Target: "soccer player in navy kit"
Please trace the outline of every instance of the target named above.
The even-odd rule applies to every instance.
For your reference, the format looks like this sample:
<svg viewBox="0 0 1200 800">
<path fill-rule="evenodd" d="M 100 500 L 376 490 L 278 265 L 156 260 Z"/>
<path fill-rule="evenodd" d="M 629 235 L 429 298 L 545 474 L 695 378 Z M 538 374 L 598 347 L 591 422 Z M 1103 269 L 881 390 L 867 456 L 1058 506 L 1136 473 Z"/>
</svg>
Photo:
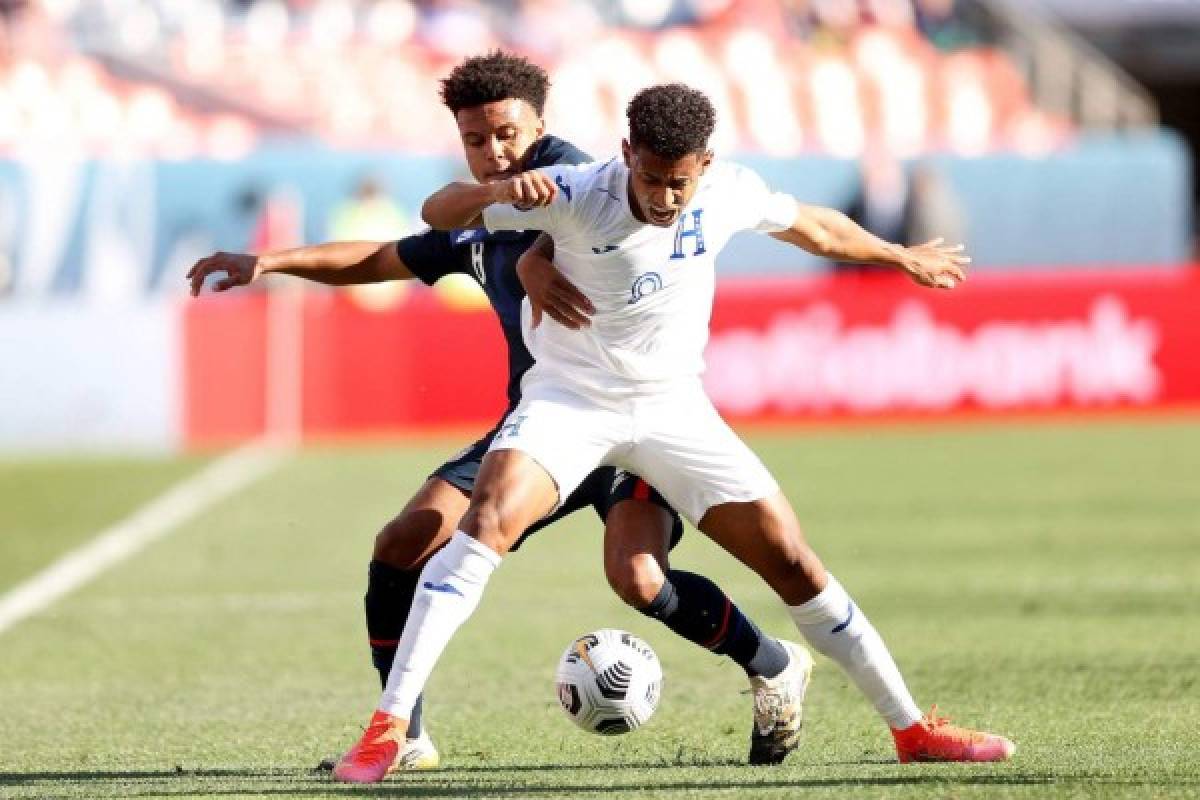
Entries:
<svg viewBox="0 0 1200 800">
<path fill-rule="evenodd" d="M 518 542 L 565 515 L 591 505 L 605 522 L 604 561 L 608 582 L 625 602 L 689 640 L 732 659 L 746 670 L 755 696 L 750 763 L 777 764 L 798 745 L 804 695 L 813 663 L 805 648 L 766 636 L 706 577 L 669 567 L 667 555 L 683 531 L 680 518 L 658 493 L 635 476 L 610 468 L 597 469 L 551 514 L 527 530 Z M 266 273 L 284 273 L 336 286 L 416 278 L 430 285 L 449 273 L 465 273 L 481 284 L 500 320 L 509 351 L 508 415 L 520 400 L 520 379 L 534 362 L 521 338 L 520 309 L 525 290 L 516 275 L 516 262 L 537 237 L 537 232 L 489 233 L 481 230 L 427 232 L 395 242 L 337 242 L 258 255 L 218 253 L 196 263 L 187 276 L 198 295 L 208 275 L 226 273 L 213 287 L 217 292 L 249 283 Z M 507 180 L 539 167 L 587 162 L 591 159 L 567 142 L 544 134 L 542 112 L 549 81 L 544 70 L 522 58 L 498 52 L 465 60 L 442 82 L 442 98 L 455 117 L 471 174 L 481 183 Z M 499 427 L 435 471 L 406 506 L 376 537 L 365 602 L 373 661 L 385 685 L 425 561 L 449 541 L 469 503 L 479 465 Z M 587 324 L 576 309 L 588 301 L 554 271 L 526 278 L 532 301 L 562 324 Z M 422 703 L 418 699 L 392 769 L 418 769 L 438 766 L 439 756 L 422 724 Z"/>
</svg>

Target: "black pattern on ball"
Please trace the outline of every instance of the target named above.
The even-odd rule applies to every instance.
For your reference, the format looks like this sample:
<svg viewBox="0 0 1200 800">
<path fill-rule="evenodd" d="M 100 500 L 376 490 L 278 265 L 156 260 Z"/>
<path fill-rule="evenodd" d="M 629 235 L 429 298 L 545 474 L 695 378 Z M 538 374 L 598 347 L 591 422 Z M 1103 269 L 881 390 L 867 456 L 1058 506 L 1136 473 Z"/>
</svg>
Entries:
<svg viewBox="0 0 1200 800">
<path fill-rule="evenodd" d="M 627 694 L 633 672 L 629 665 L 623 662 L 617 662 L 602 672 L 598 674 L 596 679 L 597 685 L 603 697 L 612 700 L 624 700 Z"/>
<path fill-rule="evenodd" d="M 596 732 L 605 735 L 615 735 L 627 733 L 633 729 L 633 727 L 626 718 L 612 718 L 597 721 L 595 725 Z"/>
</svg>

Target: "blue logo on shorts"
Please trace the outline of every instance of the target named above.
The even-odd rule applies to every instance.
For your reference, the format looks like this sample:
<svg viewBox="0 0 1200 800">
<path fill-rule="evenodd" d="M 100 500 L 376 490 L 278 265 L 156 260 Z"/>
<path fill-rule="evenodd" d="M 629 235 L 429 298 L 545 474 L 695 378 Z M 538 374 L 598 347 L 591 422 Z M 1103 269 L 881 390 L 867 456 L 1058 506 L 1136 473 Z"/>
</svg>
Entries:
<svg viewBox="0 0 1200 800">
<path fill-rule="evenodd" d="M 512 436 L 512 437 L 519 436 L 522 424 L 527 419 L 527 415 L 517 415 L 509 418 L 510 420 L 500 428 L 497 434 L 497 438 Z"/>
</svg>

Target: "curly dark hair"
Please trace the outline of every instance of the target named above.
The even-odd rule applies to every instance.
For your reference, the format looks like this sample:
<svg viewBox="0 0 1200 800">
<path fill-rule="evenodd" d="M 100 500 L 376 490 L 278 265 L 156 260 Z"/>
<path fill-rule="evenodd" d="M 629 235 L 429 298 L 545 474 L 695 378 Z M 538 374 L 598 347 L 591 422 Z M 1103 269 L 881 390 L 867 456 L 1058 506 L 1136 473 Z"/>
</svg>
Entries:
<svg viewBox="0 0 1200 800">
<path fill-rule="evenodd" d="M 713 105 L 704 93 L 680 83 L 674 83 L 650 87 L 639 92 L 629 103 L 627 112 L 630 128 L 630 144 L 634 147 L 645 146 L 655 155 L 665 159 L 676 160 L 692 153 L 704 153 L 707 149 L 708 141 L 715 127 L 716 115 Z"/>
<path fill-rule="evenodd" d="M 539 116 L 543 114 L 550 81 L 545 70 L 523 57 L 496 50 L 486 55 L 468 58 L 452 70 L 448 77 L 441 81 L 441 96 L 445 105 L 453 112 L 511 98 L 520 99 L 529 103 Z"/>
</svg>

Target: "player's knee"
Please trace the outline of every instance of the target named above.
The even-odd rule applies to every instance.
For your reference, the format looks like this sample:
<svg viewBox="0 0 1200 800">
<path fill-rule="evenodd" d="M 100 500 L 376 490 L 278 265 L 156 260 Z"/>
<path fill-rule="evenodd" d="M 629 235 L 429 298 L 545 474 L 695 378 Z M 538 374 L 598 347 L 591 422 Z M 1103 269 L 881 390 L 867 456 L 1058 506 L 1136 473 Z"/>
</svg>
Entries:
<svg viewBox="0 0 1200 800">
<path fill-rule="evenodd" d="M 468 511 L 464 516 L 461 524 L 462 530 L 478 540 L 484 541 L 496 538 L 503 538 L 504 520 L 498 500 L 492 498 L 477 496 Z"/>
<path fill-rule="evenodd" d="M 665 577 L 659 563 L 649 554 L 640 554 L 631 558 L 607 559 L 605 565 L 606 576 L 611 588 L 625 603 L 636 609 L 644 608 L 652 603 L 657 596 L 663 585 Z"/>
</svg>

